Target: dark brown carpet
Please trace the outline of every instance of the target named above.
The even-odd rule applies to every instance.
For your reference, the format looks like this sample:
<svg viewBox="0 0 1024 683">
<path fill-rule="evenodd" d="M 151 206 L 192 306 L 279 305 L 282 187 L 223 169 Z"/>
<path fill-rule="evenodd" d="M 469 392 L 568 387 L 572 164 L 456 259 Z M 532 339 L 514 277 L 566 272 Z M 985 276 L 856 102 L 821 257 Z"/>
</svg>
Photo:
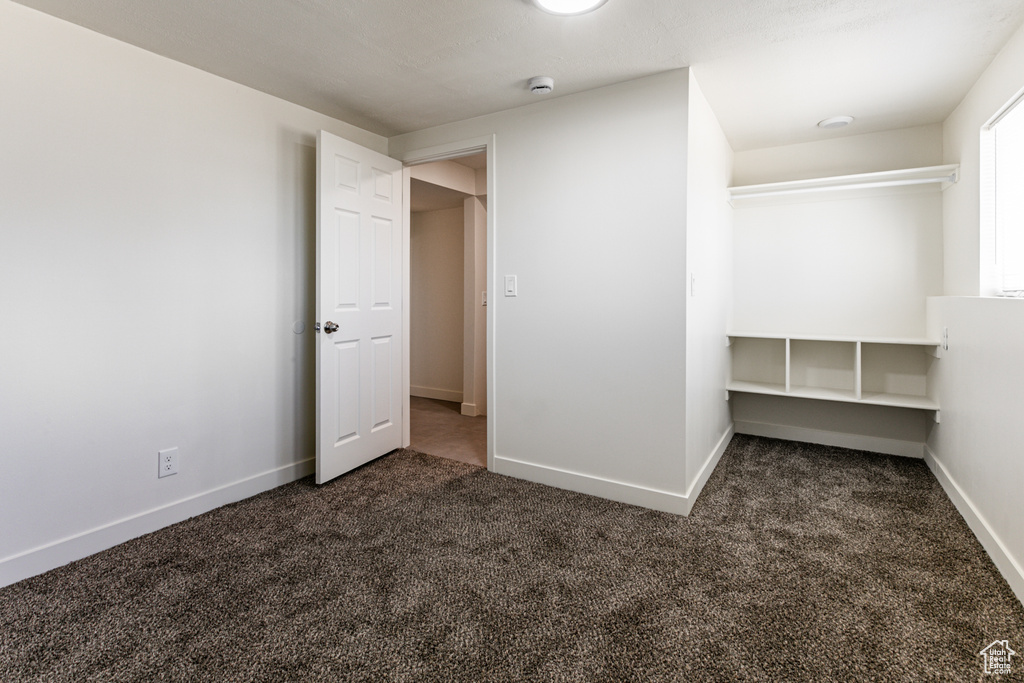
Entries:
<svg viewBox="0 0 1024 683">
<path fill-rule="evenodd" d="M 1024 653 L 1024 610 L 921 461 L 748 437 L 735 438 L 688 519 L 493 475 L 480 468 L 408 451 L 397 452 L 321 488 L 303 480 L 179 524 L 0 591 L 0 681 L 975 681 L 984 678 L 979 650 L 998 638 Z M 1015 657 L 1013 674 L 997 680 L 1020 680 L 1024 664 Z"/>
</svg>

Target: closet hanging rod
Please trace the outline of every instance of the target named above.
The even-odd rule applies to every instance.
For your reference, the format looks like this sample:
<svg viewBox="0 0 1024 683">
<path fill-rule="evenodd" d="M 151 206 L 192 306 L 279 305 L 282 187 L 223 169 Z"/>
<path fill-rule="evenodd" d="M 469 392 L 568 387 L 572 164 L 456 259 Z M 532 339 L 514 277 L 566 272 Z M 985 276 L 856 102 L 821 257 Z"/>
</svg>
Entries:
<svg viewBox="0 0 1024 683">
<path fill-rule="evenodd" d="M 941 183 L 944 189 L 958 180 L 959 165 L 949 165 L 822 178 L 732 187 L 728 189 L 730 200 L 747 199 L 829 191 L 860 190 Z"/>
</svg>

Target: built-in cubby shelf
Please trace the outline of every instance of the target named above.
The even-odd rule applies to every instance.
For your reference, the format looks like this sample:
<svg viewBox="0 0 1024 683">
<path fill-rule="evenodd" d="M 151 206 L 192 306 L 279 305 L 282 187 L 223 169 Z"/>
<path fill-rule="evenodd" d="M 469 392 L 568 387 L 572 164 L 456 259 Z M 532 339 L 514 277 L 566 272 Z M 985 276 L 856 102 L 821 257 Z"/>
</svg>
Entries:
<svg viewBox="0 0 1024 683">
<path fill-rule="evenodd" d="M 928 379 L 933 361 L 941 355 L 940 344 L 937 340 L 922 338 L 855 337 L 803 335 L 799 336 L 751 332 L 731 332 L 728 336 L 732 356 L 731 375 L 727 385 L 729 391 L 930 410 L 939 410 L 938 401 L 930 391 Z"/>
<path fill-rule="evenodd" d="M 729 201 L 735 206 L 747 200 L 764 199 L 817 193 L 876 190 L 927 185 L 936 185 L 944 189 L 957 182 L 959 174 L 959 165 L 945 165 L 809 179 L 729 187 L 728 192 Z"/>
</svg>

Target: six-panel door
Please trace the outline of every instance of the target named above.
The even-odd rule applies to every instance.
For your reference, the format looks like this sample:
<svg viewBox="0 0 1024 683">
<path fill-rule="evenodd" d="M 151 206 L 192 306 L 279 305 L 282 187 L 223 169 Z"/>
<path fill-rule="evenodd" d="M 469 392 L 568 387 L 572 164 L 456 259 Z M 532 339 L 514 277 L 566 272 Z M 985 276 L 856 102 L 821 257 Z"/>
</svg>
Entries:
<svg viewBox="0 0 1024 683">
<path fill-rule="evenodd" d="M 318 139 L 317 314 L 321 329 L 317 336 L 317 482 L 322 483 L 401 446 L 403 430 L 402 397 L 402 199 L 401 163 L 321 130 Z"/>
</svg>

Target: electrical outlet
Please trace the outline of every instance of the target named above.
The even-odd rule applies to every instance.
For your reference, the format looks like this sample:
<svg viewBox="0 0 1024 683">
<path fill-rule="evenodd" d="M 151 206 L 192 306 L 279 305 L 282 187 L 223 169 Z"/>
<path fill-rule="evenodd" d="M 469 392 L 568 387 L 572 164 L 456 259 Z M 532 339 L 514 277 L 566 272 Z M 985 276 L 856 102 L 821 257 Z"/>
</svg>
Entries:
<svg viewBox="0 0 1024 683">
<path fill-rule="evenodd" d="M 169 449 L 158 451 L 158 477 L 161 478 L 177 474 L 178 470 L 178 447 Z"/>
</svg>

